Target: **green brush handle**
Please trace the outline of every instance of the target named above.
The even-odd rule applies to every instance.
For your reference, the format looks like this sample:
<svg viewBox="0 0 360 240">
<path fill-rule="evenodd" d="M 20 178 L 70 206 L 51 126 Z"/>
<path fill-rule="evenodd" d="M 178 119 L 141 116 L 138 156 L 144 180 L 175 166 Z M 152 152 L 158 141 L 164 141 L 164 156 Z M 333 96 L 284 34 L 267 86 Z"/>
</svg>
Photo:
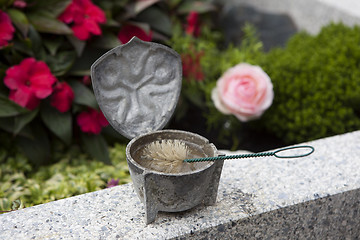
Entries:
<svg viewBox="0 0 360 240">
<path fill-rule="evenodd" d="M 304 157 L 309 155 L 313 153 L 315 149 L 311 146 L 303 145 L 305 146 L 295 146 L 279 149 L 273 152 L 254 153 L 248 154 L 233 155 L 223 156 L 211 157 L 199 158 L 185 159 L 184 162 L 200 162 L 211 161 L 222 160 L 233 159 L 248 158 L 257 157 L 274 156 L 278 158 L 295 158 Z M 303 154 L 295 155 L 279 155 L 279 153 L 290 150 L 297 149 L 299 148 L 303 148 L 310 149 L 310 151 Z"/>
</svg>

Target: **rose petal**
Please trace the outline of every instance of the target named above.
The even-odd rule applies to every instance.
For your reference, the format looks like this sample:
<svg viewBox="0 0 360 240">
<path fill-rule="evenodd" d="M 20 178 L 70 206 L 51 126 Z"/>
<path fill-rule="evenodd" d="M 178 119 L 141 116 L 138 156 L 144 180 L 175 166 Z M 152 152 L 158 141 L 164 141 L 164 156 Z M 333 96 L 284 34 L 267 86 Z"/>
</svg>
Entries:
<svg viewBox="0 0 360 240">
<path fill-rule="evenodd" d="M 226 107 L 221 101 L 221 99 L 220 99 L 218 90 L 215 86 L 215 89 L 214 87 L 211 93 L 211 98 L 214 103 L 215 107 L 221 112 L 225 114 L 231 114 L 231 111 L 228 109 Z"/>
<path fill-rule="evenodd" d="M 258 66 L 254 66 L 246 63 L 240 63 L 226 71 L 217 82 L 218 96 L 213 99 L 215 105 L 221 112 L 224 108 L 226 109 L 237 117 L 240 121 L 248 121 L 260 117 L 266 109 L 270 107 L 274 97 L 273 88 L 270 77 Z M 222 103 L 223 107 L 218 103 Z"/>
</svg>

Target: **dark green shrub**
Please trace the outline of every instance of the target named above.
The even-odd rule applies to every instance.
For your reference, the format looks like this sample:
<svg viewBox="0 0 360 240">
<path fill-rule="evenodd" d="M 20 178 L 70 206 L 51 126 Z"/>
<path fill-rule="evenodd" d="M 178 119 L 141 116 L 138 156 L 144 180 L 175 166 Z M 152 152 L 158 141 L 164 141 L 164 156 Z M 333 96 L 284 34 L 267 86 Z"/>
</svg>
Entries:
<svg viewBox="0 0 360 240">
<path fill-rule="evenodd" d="M 250 141 L 255 141 L 250 145 L 257 145 L 264 136 L 275 141 L 279 145 L 284 145 L 316 139 L 360 129 L 360 27 L 351 28 L 340 24 L 332 24 L 323 28 L 319 35 L 313 36 L 302 32 L 293 36 L 285 48 L 274 49 L 269 52 L 264 52 L 261 43 L 256 37 L 256 30 L 248 26 L 244 28 L 244 37 L 240 46 L 230 46 L 224 49 L 218 48 L 222 41 L 214 32 L 210 32 L 201 38 L 193 39 L 176 36 L 172 40 L 171 44 L 179 53 L 193 55 L 193 64 L 201 63 L 195 71 L 204 73 L 203 79 L 184 76 L 182 97 L 177 110 L 177 115 L 188 118 L 180 118 L 183 125 L 191 126 L 187 130 L 196 132 L 202 125 L 206 125 L 207 130 L 199 133 L 208 137 L 213 137 L 212 141 L 219 146 L 230 148 L 246 148 Z M 274 88 L 275 97 L 272 105 L 259 120 L 243 123 L 231 115 L 224 115 L 216 109 L 210 97 L 211 91 L 222 74 L 229 68 L 241 62 L 245 62 L 262 67 L 272 80 Z M 204 121 L 197 119 L 195 128 L 191 128 L 194 123 L 194 113 L 200 113 L 205 117 Z M 252 148 L 260 150 L 267 150 L 264 148 Z M 201 59 L 196 58 L 201 52 Z"/>
<path fill-rule="evenodd" d="M 360 27 L 351 28 L 340 24 L 332 24 L 323 28 L 316 37 L 305 33 L 296 34 L 288 43 L 285 49 L 276 49 L 267 54 L 259 62 L 272 79 L 274 87 L 275 97 L 272 107 L 263 115 L 262 122 L 267 130 L 272 132 L 287 143 L 296 143 L 338 134 L 360 129 L 359 111 L 360 107 Z"/>
</svg>

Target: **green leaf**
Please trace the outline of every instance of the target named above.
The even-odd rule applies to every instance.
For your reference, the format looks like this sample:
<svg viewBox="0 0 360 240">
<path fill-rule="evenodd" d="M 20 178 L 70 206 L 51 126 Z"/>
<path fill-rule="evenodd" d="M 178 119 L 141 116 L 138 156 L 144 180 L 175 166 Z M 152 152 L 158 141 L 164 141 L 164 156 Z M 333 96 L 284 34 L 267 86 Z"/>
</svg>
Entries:
<svg viewBox="0 0 360 240">
<path fill-rule="evenodd" d="M 34 134 L 30 125 L 32 124 L 28 124 L 27 126 L 26 124 L 18 134 L 17 136 L 20 136 L 25 137 L 31 139 L 33 139 L 37 137 L 35 136 L 34 135 Z M 15 123 L 15 120 L 14 121 Z"/>
<path fill-rule="evenodd" d="M 161 0 L 148 0 L 146 1 L 136 1 L 134 4 L 134 8 L 135 14 L 137 14 L 154 4 L 160 1 Z"/>
<path fill-rule="evenodd" d="M 11 1 L 7 0 L 0 0 L 0 5 L 1 7 L 10 6 L 12 5 L 14 0 L 9 0 Z"/>
<path fill-rule="evenodd" d="M 8 118 L 0 118 L 0 129 L 1 129 L 7 132 L 12 133 L 13 133 L 14 123 L 14 118 L 10 117 Z"/>
<path fill-rule="evenodd" d="M 17 210 L 25 208 L 24 207 L 24 206 L 23 202 L 19 199 L 18 199 L 14 201 L 13 200 L 11 209 L 13 210 Z"/>
<path fill-rule="evenodd" d="M 209 2 L 199 1 L 186 1 L 178 8 L 179 13 L 186 14 L 192 11 L 195 11 L 199 13 L 205 13 L 207 12 L 216 10 L 216 9 L 215 5 Z"/>
<path fill-rule="evenodd" d="M 4 58 L 5 56 L 9 62 L 13 64 L 11 65 L 17 64 L 23 60 L 24 56 L 25 55 L 21 55 L 24 54 L 28 56 L 32 56 L 34 55 L 32 50 L 31 47 L 31 40 L 28 38 L 22 39 L 24 40 L 17 39 L 15 38 L 13 42 L 14 42 L 14 50 L 16 50 L 17 51 L 13 51 L 14 56 L 9 56 L 4 54 Z"/>
<path fill-rule="evenodd" d="M 160 32 L 169 36 L 172 34 L 171 21 L 169 17 L 165 12 L 154 6 L 148 8 L 140 13 L 137 17 L 137 18 L 140 22 L 144 22 L 149 23 L 152 28 Z"/>
<path fill-rule="evenodd" d="M 0 118 L 0 129 L 1 129 L 9 133 L 13 134 L 14 130 L 15 123 L 15 119 L 13 117 L 10 117 L 6 118 Z M 21 136 L 26 137 L 30 139 L 33 139 L 34 137 L 30 127 L 27 125 L 25 125 L 22 130 L 18 133 L 18 136 Z"/>
<path fill-rule="evenodd" d="M 195 87 L 191 87 L 189 88 L 185 88 L 183 92 L 184 96 L 193 104 L 201 109 L 202 108 L 203 108 L 205 104 L 203 98 L 202 99 L 202 95 L 199 94 L 198 89 L 195 88 Z"/>
<path fill-rule="evenodd" d="M 40 11 L 29 14 L 28 17 L 30 21 L 39 32 L 51 33 L 56 34 L 72 34 L 72 31 L 67 25 L 60 21 L 55 18 L 48 13 L 44 11 Z"/>
<path fill-rule="evenodd" d="M 44 39 L 44 41 L 43 41 L 45 46 L 48 50 L 52 56 L 55 56 L 58 50 L 61 46 L 63 43 L 63 38 L 59 37 L 55 37 L 57 38 L 48 39 Z"/>
<path fill-rule="evenodd" d="M 61 76 L 68 72 L 72 66 L 76 59 L 76 53 L 72 51 L 66 51 L 58 53 L 56 56 L 47 55 L 46 61 L 55 76 Z"/>
<path fill-rule="evenodd" d="M 22 12 L 18 10 L 14 9 L 10 9 L 7 11 L 14 25 L 19 29 L 23 36 L 24 37 L 26 37 L 29 30 L 29 22 L 25 14 Z"/>
<path fill-rule="evenodd" d="M 26 125 L 33 120 L 36 116 L 39 110 L 38 108 L 34 110 L 29 112 L 15 117 L 14 129 L 13 131 L 16 136 L 24 127 Z"/>
<path fill-rule="evenodd" d="M 35 55 L 37 59 L 43 59 L 43 58 L 46 54 L 45 50 L 43 47 L 42 43 L 42 39 L 38 31 L 32 26 L 30 26 L 29 30 L 29 34 L 30 44 L 33 54 Z"/>
<path fill-rule="evenodd" d="M 17 139 L 17 143 L 22 152 L 27 156 L 30 161 L 37 165 L 40 165 L 46 163 L 50 158 L 50 145 L 48 137 L 46 133 L 45 129 L 38 124 L 34 124 L 32 127 L 32 130 L 36 137 L 32 139 L 20 136 Z"/>
<path fill-rule="evenodd" d="M 176 7 L 180 4 L 182 0 L 168 0 L 167 3 L 170 7 L 172 9 Z"/>
<path fill-rule="evenodd" d="M 81 133 L 81 140 L 83 149 L 90 155 L 96 159 L 105 163 L 106 164 L 111 164 L 110 158 L 109 157 L 108 146 L 105 140 L 102 136 L 103 135 L 92 135 Z"/>
<path fill-rule="evenodd" d="M 100 57 L 105 53 L 107 52 L 107 49 L 100 48 L 96 48 L 93 46 L 86 46 L 86 47 L 82 54 L 80 58 L 77 58 L 74 64 L 74 65 L 70 71 L 70 74 L 76 74 L 80 72 L 85 73 L 83 72 L 89 73 L 91 65 Z"/>
<path fill-rule="evenodd" d="M 72 137 L 72 116 L 70 112 L 62 113 L 48 104 L 46 103 L 42 105 L 40 113 L 43 121 L 48 128 L 65 143 L 68 145 L 72 144 L 71 143 Z"/>
<path fill-rule="evenodd" d="M 98 105 L 94 95 L 92 91 L 83 84 L 77 81 L 70 81 L 69 83 L 72 88 L 74 92 L 75 97 L 74 100 L 75 103 L 91 107 L 96 109 L 97 107 L 98 109 Z"/>
<path fill-rule="evenodd" d="M 67 37 L 69 41 L 73 46 L 74 47 L 78 57 L 80 57 L 82 54 L 84 50 L 86 45 L 86 41 L 79 40 L 78 38 L 72 35 L 67 35 Z"/>
<path fill-rule="evenodd" d="M 53 15 L 54 17 L 58 17 L 61 13 L 63 13 L 66 8 L 71 2 L 73 0 L 50 0 L 50 3 L 49 0 L 45 0 L 44 2 L 45 2 L 43 10 L 46 11 L 47 11 Z"/>
<path fill-rule="evenodd" d="M 106 139 L 109 143 L 109 140 L 111 145 L 112 143 L 113 142 L 118 142 L 116 143 L 123 142 L 128 142 L 128 139 L 123 136 L 118 132 L 110 125 L 108 125 L 102 129 L 102 134 Z"/>
<path fill-rule="evenodd" d="M 111 49 L 120 45 L 121 45 L 121 43 L 116 35 L 112 33 L 108 32 L 103 32 L 102 36 L 97 38 L 92 42 L 92 46 L 99 47 L 97 48 Z"/>
<path fill-rule="evenodd" d="M 57 18 L 65 9 L 71 2 L 71 0 L 27 0 L 28 4 L 28 8 L 36 11 L 37 10 L 41 9 L 41 11 L 47 12 L 49 16 L 52 16 L 53 18 Z"/>
<path fill-rule="evenodd" d="M 2 95 L 0 95 L 0 117 L 10 117 L 25 113 L 29 112 L 29 110 L 25 108 L 21 107 L 21 106 L 10 100 L 6 97 Z"/>
<path fill-rule="evenodd" d="M 74 76 L 82 77 L 84 76 L 88 76 L 92 73 L 90 73 L 90 69 L 78 70 L 72 69 L 70 72 L 71 75 Z"/>
</svg>

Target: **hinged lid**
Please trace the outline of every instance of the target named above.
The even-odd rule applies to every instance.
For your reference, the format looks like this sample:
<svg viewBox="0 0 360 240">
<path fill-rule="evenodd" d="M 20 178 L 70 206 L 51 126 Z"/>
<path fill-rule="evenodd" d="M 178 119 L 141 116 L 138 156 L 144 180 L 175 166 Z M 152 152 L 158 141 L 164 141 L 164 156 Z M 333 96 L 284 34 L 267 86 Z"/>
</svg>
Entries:
<svg viewBox="0 0 360 240">
<path fill-rule="evenodd" d="M 181 91 L 182 71 L 181 58 L 175 51 L 163 45 L 151 42 L 145 42 L 135 37 L 133 37 L 128 43 L 114 48 L 103 55 L 91 66 L 91 75 L 95 96 L 100 107 L 105 116 L 114 129 L 127 138 L 131 139 L 137 136 L 157 130 L 162 129 L 170 119 L 174 111 Z"/>
</svg>

